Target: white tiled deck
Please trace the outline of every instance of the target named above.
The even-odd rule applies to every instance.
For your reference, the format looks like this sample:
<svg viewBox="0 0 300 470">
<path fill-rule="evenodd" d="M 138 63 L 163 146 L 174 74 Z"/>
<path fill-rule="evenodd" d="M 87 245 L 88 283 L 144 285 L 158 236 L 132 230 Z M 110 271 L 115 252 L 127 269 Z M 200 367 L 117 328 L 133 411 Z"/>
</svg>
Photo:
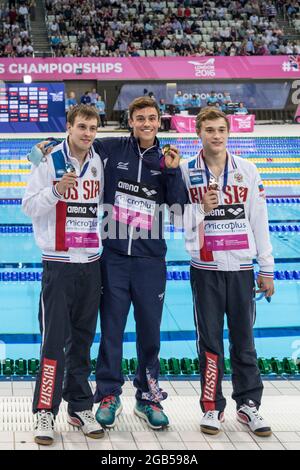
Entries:
<svg viewBox="0 0 300 470">
<path fill-rule="evenodd" d="M 32 433 L 33 417 L 31 411 L 31 404 L 34 382 L 0 382 L 0 450 L 11 449 L 19 450 L 23 449 L 48 450 L 56 449 L 67 450 L 163 450 L 278 450 L 291 449 L 300 450 L 300 381 L 285 380 L 275 381 L 264 381 L 265 390 L 261 413 L 273 428 L 273 435 L 268 438 L 260 438 L 250 433 L 247 427 L 235 420 L 235 404 L 230 397 L 232 389 L 231 382 L 225 381 L 223 385 L 224 394 L 228 400 L 222 432 L 216 436 L 203 435 L 198 428 L 201 414 L 199 406 L 199 381 L 160 381 L 160 385 L 169 393 L 169 397 L 164 403 L 164 408 L 170 419 L 170 426 L 167 430 L 155 432 L 149 429 L 144 421 L 133 414 L 135 389 L 129 381 L 124 384 L 122 399 L 124 408 L 114 429 L 107 431 L 105 437 L 99 440 L 87 439 L 81 432 L 66 423 L 66 403 L 62 404 L 60 412 L 56 420 L 56 443 L 50 447 L 39 446 L 33 442 Z"/>
</svg>

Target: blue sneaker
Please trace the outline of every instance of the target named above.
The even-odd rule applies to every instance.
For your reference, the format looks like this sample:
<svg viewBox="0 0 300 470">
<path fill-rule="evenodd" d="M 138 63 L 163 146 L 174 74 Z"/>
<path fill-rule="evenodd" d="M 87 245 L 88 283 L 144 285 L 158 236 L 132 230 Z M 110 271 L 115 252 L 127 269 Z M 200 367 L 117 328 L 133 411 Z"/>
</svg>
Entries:
<svg viewBox="0 0 300 470">
<path fill-rule="evenodd" d="M 96 413 L 96 419 L 98 423 L 105 427 L 110 428 L 114 426 L 116 421 L 117 416 L 121 413 L 123 407 L 122 406 L 119 396 L 110 395 L 105 397 L 101 400 L 100 404 Z"/>
<path fill-rule="evenodd" d="M 168 426 L 169 422 L 168 418 L 165 414 L 161 408 L 154 404 L 144 404 L 140 402 L 137 402 L 134 411 L 135 414 L 146 421 L 149 427 L 156 430 L 161 429 Z"/>
</svg>

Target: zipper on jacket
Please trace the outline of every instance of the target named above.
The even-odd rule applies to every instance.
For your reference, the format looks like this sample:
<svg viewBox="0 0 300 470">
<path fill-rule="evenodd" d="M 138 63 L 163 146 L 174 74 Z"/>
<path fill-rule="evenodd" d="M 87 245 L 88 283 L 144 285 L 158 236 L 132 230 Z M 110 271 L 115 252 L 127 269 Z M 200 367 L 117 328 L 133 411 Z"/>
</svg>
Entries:
<svg viewBox="0 0 300 470">
<path fill-rule="evenodd" d="M 220 206 L 221 205 L 225 204 L 224 203 L 223 190 L 221 189 L 220 188 L 218 196 Z M 226 265 L 227 263 L 226 270 L 230 269 L 229 268 L 229 256 L 228 251 L 225 251 L 223 252 L 226 259 Z M 220 175 L 218 179 L 218 181 L 219 183 L 222 176 L 222 175 Z M 222 186 L 223 188 L 224 180 L 224 175 L 223 177 L 223 182 Z"/>
<path fill-rule="evenodd" d="M 155 147 L 155 145 L 152 146 L 147 149 L 142 153 L 141 153 L 139 145 L 138 144 L 139 154 L 139 165 L 138 170 L 137 183 L 141 183 L 142 165 L 143 155 L 149 150 Z M 127 255 L 131 256 L 132 244 L 133 226 L 130 226 L 129 235 L 128 248 Z"/>
</svg>

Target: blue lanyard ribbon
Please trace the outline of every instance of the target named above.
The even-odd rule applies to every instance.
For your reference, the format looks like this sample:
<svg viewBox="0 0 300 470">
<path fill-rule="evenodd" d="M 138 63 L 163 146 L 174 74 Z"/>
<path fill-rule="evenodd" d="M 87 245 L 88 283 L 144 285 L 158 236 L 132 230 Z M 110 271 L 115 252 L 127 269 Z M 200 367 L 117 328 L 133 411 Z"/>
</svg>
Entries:
<svg viewBox="0 0 300 470">
<path fill-rule="evenodd" d="M 63 149 L 66 161 L 69 163 L 71 163 L 70 158 L 69 159 L 67 148 L 66 141 L 64 141 L 63 145 Z M 86 172 L 89 165 L 89 160 L 87 160 L 83 167 L 79 176 L 80 178 L 83 177 Z"/>
<path fill-rule="evenodd" d="M 226 154 L 226 161 L 224 169 L 224 178 L 223 182 L 222 191 L 225 192 L 228 180 L 228 154 Z M 207 183 L 207 187 L 209 187 L 209 182 L 211 173 L 205 161 L 205 158 L 202 153 L 203 162 L 204 160 L 205 171 Z"/>
</svg>

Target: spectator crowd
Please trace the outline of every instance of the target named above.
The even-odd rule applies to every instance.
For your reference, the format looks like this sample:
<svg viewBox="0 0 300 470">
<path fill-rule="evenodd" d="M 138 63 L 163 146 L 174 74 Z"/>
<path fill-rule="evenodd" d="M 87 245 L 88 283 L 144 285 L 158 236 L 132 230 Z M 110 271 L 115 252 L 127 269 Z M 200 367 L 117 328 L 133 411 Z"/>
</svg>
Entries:
<svg viewBox="0 0 300 470">
<path fill-rule="evenodd" d="M 94 88 L 90 91 L 85 91 L 83 95 L 81 95 L 79 102 L 83 104 L 95 107 L 99 115 L 101 125 L 104 129 L 106 122 L 106 109 L 105 111 L 106 106 L 105 102 L 102 98 L 97 92 L 96 88 Z M 77 100 L 75 92 L 72 89 L 65 98 L 65 109 L 67 113 L 75 106 L 79 104 Z"/>
<path fill-rule="evenodd" d="M 56 56 L 95 56 L 126 57 L 160 55 L 194 56 L 215 55 L 231 56 L 240 55 L 300 54 L 300 40 L 290 41 L 284 38 L 284 32 L 277 22 L 278 14 L 290 17 L 300 15 L 300 5 L 298 0 L 234 0 L 204 1 L 200 0 L 170 1 L 118 0 L 46 0 L 47 18 L 49 33 L 53 50 Z"/>
<path fill-rule="evenodd" d="M 31 42 L 29 28 L 29 14 L 34 3 L 29 0 L 20 0 L 18 1 L 0 2 L 0 57 L 28 57 L 33 56 L 34 51 Z"/>
</svg>

